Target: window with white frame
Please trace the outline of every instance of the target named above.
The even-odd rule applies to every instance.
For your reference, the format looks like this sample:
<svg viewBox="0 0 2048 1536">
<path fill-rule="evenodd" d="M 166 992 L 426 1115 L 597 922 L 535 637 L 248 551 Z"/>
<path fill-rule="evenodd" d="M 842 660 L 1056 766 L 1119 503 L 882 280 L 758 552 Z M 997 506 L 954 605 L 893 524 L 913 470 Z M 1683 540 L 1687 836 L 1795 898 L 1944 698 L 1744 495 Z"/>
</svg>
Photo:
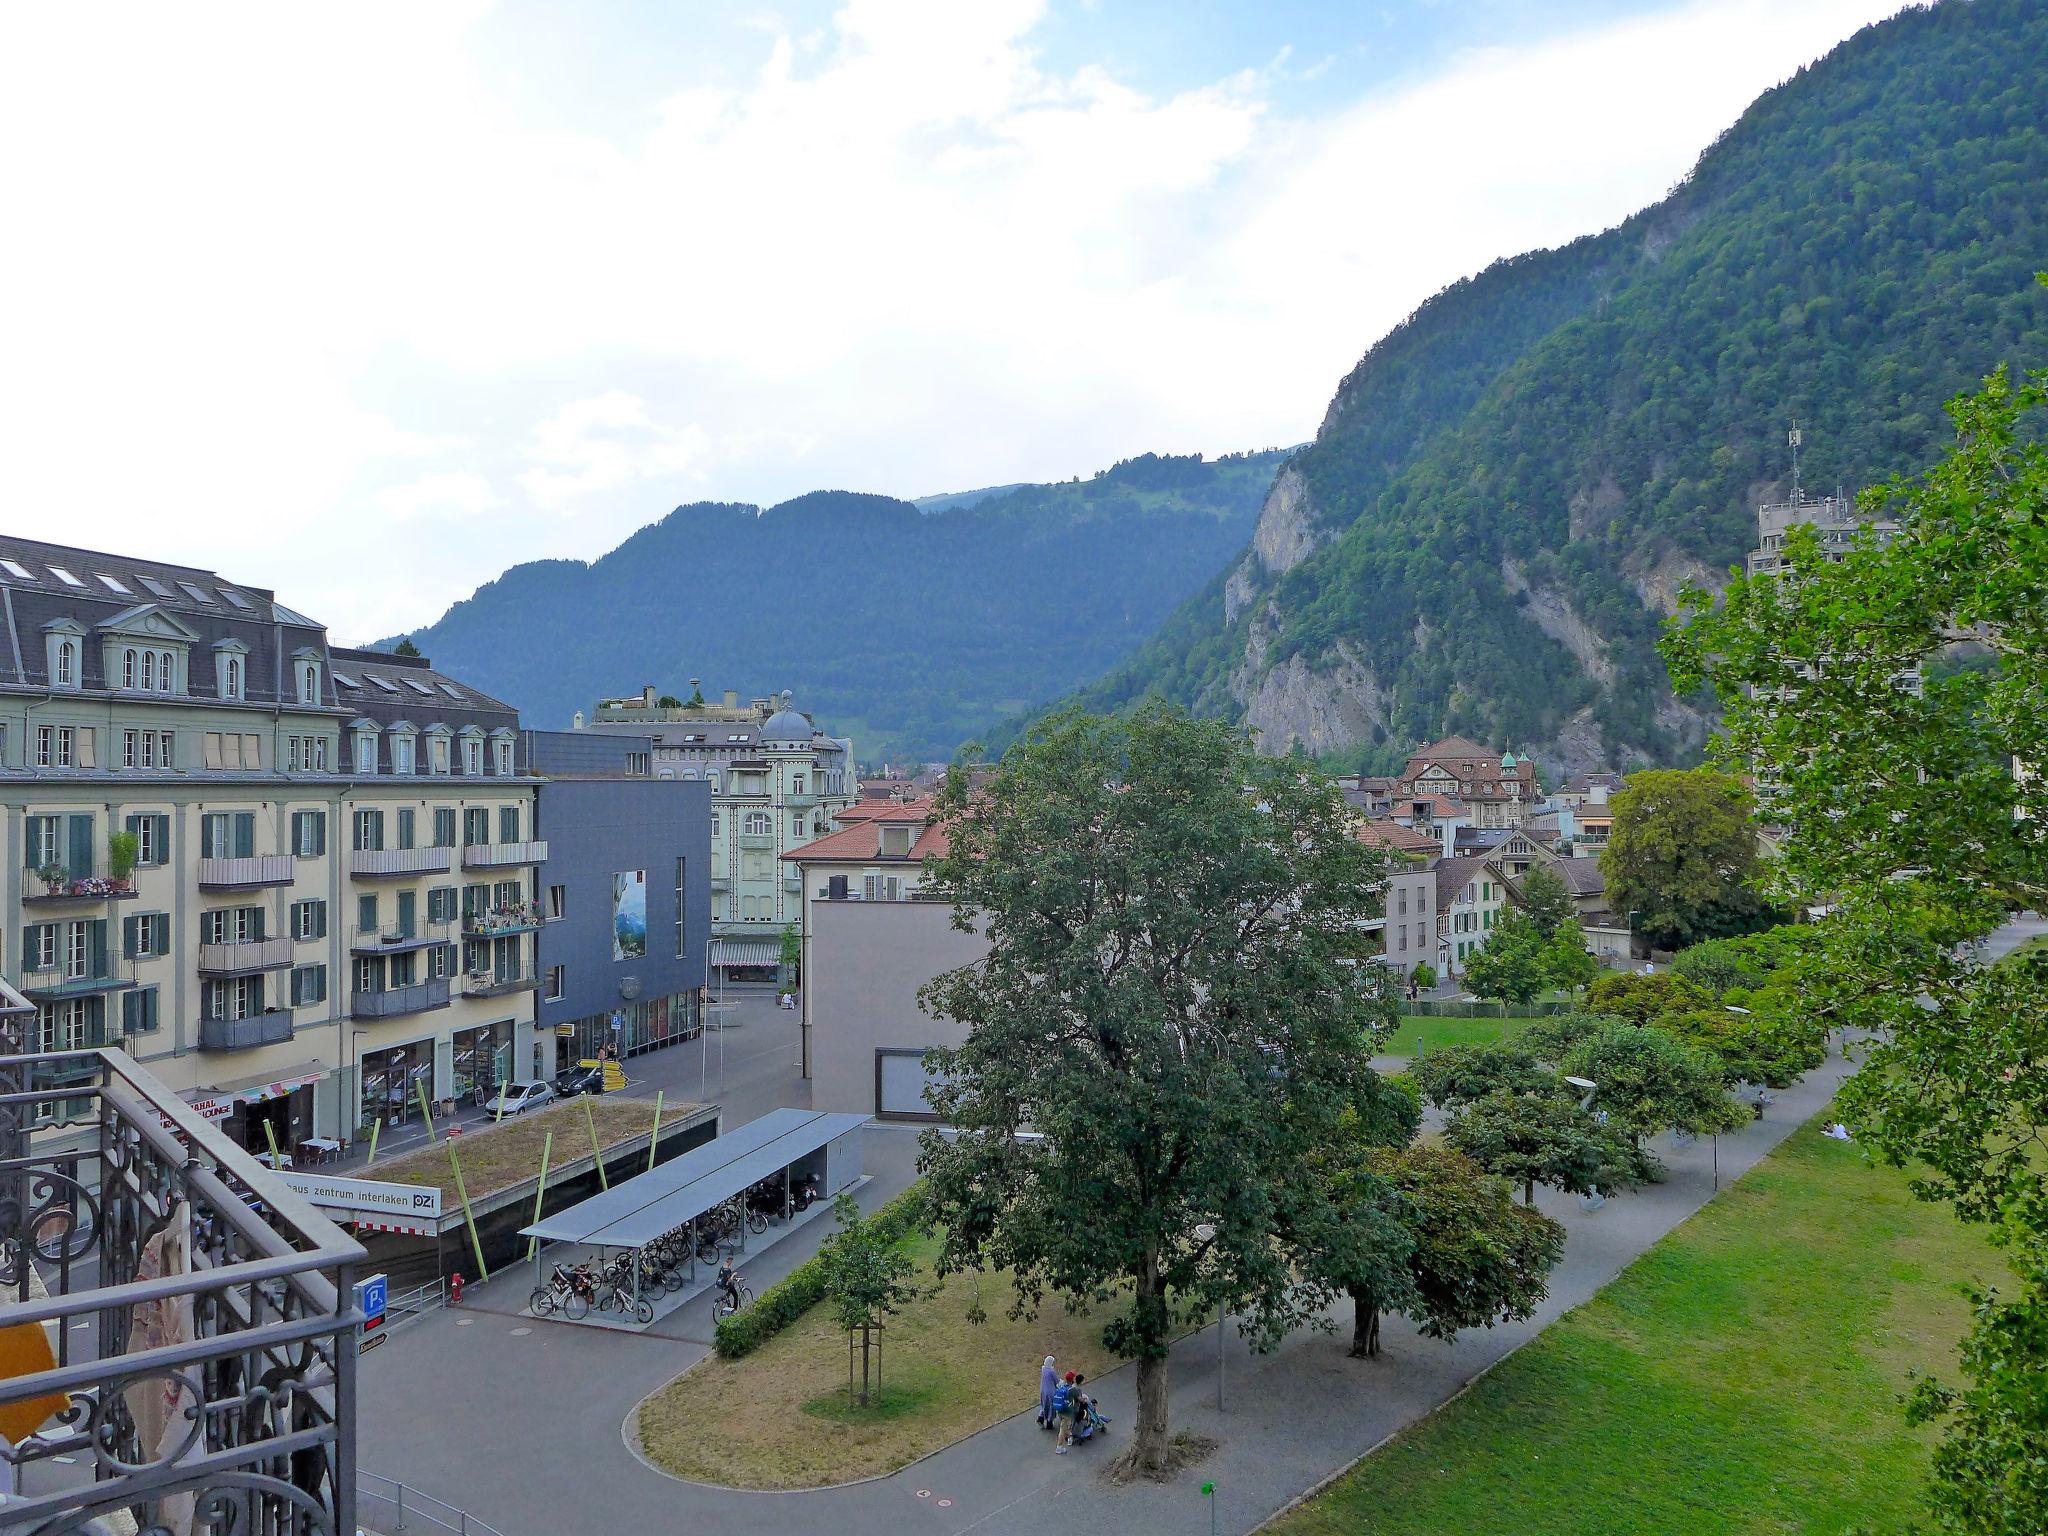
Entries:
<svg viewBox="0 0 2048 1536">
<path fill-rule="evenodd" d="M 744 817 L 743 830 L 746 835 L 772 835 L 773 825 L 770 816 L 765 811 L 751 811 Z"/>
<path fill-rule="evenodd" d="M 54 685 L 61 687 L 75 687 L 77 682 L 77 660 L 78 652 L 75 643 L 68 639 L 60 639 L 56 647 L 56 664 L 54 674 Z"/>
</svg>

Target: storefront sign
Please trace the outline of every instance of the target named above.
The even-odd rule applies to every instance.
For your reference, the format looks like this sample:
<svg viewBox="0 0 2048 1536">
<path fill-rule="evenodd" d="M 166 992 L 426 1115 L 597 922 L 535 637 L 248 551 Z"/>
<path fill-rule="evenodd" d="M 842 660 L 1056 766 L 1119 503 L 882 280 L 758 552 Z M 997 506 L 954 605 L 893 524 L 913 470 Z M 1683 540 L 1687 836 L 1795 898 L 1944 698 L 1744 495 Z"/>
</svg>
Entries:
<svg viewBox="0 0 2048 1536">
<path fill-rule="evenodd" d="M 381 1212 L 418 1219 L 437 1220 L 442 1214 L 443 1192 L 437 1187 L 356 1179 L 288 1170 L 280 1174 L 282 1181 L 318 1208 L 369 1213 Z"/>
<path fill-rule="evenodd" d="M 215 1121 L 227 1118 L 237 1103 L 259 1103 L 289 1094 L 300 1088 L 321 1082 L 326 1074 L 321 1071 L 229 1091 L 217 1091 L 187 1100 L 192 1110 L 206 1120 Z"/>
</svg>

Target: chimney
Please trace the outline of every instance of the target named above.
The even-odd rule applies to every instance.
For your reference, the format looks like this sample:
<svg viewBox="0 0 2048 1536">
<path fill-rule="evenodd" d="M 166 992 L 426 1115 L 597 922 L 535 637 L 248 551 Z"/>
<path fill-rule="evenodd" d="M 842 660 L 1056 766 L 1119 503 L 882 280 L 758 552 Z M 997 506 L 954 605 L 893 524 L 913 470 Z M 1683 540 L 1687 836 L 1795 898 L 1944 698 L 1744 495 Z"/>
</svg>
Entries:
<svg viewBox="0 0 2048 1536">
<path fill-rule="evenodd" d="M 738 695 L 735 689 L 726 689 L 723 694 L 723 702 L 725 707 L 729 709 L 738 707 Z"/>
<path fill-rule="evenodd" d="M 644 685 L 642 697 L 644 705 L 650 708 L 654 706 L 657 696 L 655 687 L 651 685 Z"/>
</svg>

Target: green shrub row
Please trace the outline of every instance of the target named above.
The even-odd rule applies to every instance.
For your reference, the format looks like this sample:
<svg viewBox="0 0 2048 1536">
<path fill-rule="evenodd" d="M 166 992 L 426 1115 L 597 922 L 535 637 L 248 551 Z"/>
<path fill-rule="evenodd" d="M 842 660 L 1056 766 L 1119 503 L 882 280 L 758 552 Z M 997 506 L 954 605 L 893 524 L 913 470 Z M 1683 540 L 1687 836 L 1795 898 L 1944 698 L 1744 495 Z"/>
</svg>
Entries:
<svg viewBox="0 0 2048 1536">
<path fill-rule="evenodd" d="M 1542 1017 L 1571 1011 L 1575 1005 L 1568 1002 L 1554 1001 L 1513 1004 L 1482 1000 L 1422 999 L 1404 1000 L 1398 1004 L 1401 1013 L 1418 1016 L 1474 1019 L 1479 1018 Z"/>
<path fill-rule="evenodd" d="M 825 1271 L 821 1259 L 815 1255 L 761 1293 L 749 1307 L 716 1323 L 715 1346 L 720 1357 L 731 1359 L 742 1357 L 791 1325 L 825 1297 Z M 906 1237 L 926 1224 L 924 1185 L 919 1181 L 879 1208 L 872 1218 L 878 1228 L 892 1238 Z"/>
</svg>

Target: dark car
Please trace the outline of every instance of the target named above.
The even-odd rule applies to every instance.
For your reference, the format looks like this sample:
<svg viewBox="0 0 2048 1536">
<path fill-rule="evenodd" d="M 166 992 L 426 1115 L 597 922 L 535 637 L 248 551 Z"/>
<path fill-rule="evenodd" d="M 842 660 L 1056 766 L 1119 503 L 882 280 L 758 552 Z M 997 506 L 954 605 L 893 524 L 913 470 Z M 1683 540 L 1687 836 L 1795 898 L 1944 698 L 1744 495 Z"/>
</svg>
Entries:
<svg viewBox="0 0 2048 1536">
<path fill-rule="evenodd" d="M 554 1081 L 555 1095 L 564 1098 L 586 1093 L 595 1094 L 604 1092 L 604 1074 L 601 1066 L 577 1066 L 558 1074 Z"/>
</svg>

